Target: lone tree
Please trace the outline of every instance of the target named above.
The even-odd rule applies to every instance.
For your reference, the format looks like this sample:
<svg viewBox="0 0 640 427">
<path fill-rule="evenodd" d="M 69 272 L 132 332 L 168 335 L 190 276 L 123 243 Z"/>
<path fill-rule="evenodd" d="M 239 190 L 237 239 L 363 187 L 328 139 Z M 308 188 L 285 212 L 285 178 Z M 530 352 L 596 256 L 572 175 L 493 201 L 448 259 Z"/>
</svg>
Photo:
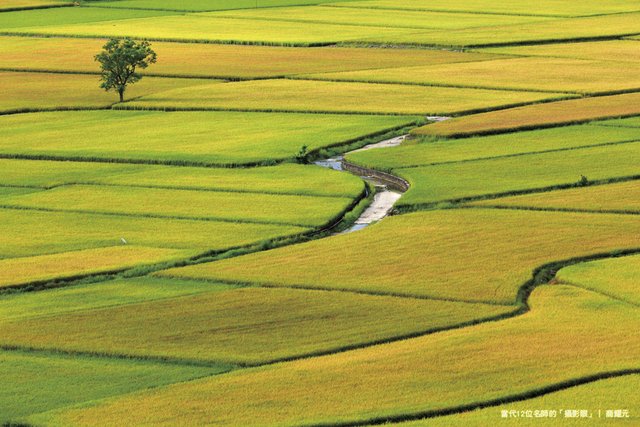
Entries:
<svg viewBox="0 0 640 427">
<path fill-rule="evenodd" d="M 136 42 L 128 38 L 120 40 L 118 39 L 110 39 L 103 47 L 103 51 L 95 56 L 95 60 L 100 63 L 101 69 L 101 78 L 102 82 L 100 87 L 108 91 L 113 89 L 117 91 L 120 98 L 120 102 L 124 102 L 124 95 L 127 85 L 135 83 L 141 79 L 143 76 L 136 72 L 136 68 L 143 69 L 156 62 L 157 56 L 147 41 Z"/>
</svg>

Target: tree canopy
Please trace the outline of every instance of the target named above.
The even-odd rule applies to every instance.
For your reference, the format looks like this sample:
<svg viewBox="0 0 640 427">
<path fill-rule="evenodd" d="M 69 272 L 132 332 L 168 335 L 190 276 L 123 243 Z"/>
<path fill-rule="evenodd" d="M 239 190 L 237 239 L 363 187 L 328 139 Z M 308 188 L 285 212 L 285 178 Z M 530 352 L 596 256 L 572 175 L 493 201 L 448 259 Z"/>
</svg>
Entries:
<svg viewBox="0 0 640 427">
<path fill-rule="evenodd" d="M 117 90 L 120 98 L 120 102 L 124 102 L 124 95 L 127 85 L 135 83 L 141 79 L 142 75 L 136 72 L 137 69 L 144 69 L 156 62 L 158 56 L 147 41 L 136 42 L 128 38 L 123 39 L 110 39 L 103 47 L 103 51 L 95 56 L 95 60 L 100 63 L 101 69 L 101 78 L 102 82 L 100 87 L 107 91 L 112 90 Z"/>
</svg>

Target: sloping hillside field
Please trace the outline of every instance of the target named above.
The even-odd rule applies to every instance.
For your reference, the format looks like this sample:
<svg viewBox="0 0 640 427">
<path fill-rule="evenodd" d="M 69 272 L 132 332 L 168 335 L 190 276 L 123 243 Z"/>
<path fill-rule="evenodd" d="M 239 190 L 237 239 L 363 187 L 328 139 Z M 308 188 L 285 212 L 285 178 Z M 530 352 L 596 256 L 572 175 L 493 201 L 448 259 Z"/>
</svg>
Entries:
<svg viewBox="0 0 640 427">
<path fill-rule="evenodd" d="M 40 427 L 109 426 L 352 427 L 356 426 L 640 426 L 640 2 L 636 0 L 504 0 L 24 0 L 2 0 L 0 10 L 0 425 Z"/>
</svg>

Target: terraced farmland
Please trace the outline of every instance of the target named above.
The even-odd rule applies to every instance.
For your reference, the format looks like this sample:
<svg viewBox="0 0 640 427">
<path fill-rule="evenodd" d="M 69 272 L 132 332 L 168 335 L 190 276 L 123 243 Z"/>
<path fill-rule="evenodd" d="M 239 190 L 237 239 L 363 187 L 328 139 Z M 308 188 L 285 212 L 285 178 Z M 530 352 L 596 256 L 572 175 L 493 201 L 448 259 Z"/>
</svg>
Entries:
<svg viewBox="0 0 640 427">
<path fill-rule="evenodd" d="M 0 374 L 0 424 L 4 426 L 342 426 L 633 425 L 638 423 L 640 236 L 640 2 L 633 0 L 568 1 L 402 0 L 4 0 L 0 6 Z M 111 37 L 148 41 L 158 57 L 134 84 L 117 79 L 113 93 L 100 89 L 101 69 L 95 57 Z M 126 84 L 121 103 L 117 90 Z"/>
</svg>

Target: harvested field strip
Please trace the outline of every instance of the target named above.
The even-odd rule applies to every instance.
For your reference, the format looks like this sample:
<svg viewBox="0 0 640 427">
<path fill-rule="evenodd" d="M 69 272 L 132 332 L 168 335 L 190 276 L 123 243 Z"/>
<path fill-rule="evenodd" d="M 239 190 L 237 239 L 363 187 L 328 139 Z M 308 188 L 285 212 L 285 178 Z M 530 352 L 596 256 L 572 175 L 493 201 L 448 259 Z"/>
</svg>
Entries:
<svg viewBox="0 0 640 427">
<path fill-rule="evenodd" d="M 146 75 L 164 75 L 242 79 L 273 77 L 315 72 L 333 72 L 397 66 L 400 62 L 404 66 L 487 60 L 498 56 L 479 53 L 466 53 L 436 50 L 396 49 L 371 49 L 327 47 L 314 49 L 253 46 L 154 42 L 153 48 L 162 60 L 149 69 L 141 72 Z M 30 70 L 81 72 L 98 72 L 98 67 L 92 56 L 99 51 L 105 40 L 73 38 L 0 37 L 0 68 L 6 68 Z"/>
<path fill-rule="evenodd" d="M 95 283 L 45 290 L 38 292 L 31 292 L 0 296 L 0 322 L 6 322 L 17 321 L 27 319 L 43 319 L 48 317 L 111 307 L 122 307 L 150 301 L 164 300 L 184 296 L 223 291 L 237 288 L 235 286 L 220 284 L 212 284 L 199 281 L 190 281 L 144 277 L 128 279 L 120 279 L 99 283 Z"/>
<path fill-rule="evenodd" d="M 269 161 L 293 159 L 303 146 L 310 152 L 329 147 L 352 143 L 368 136 L 380 134 L 416 122 L 416 117 L 386 117 L 354 115 L 346 117 L 330 115 L 218 112 L 191 112 L 171 113 L 142 111 L 87 111 L 28 114 L 0 117 L 4 135 L 0 145 L 0 153 L 6 157 L 22 156 L 80 160 L 159 163 L 208 166 L 219 165 L 258 164 Z M 46 147 L 37 141 L 47 139 Z M 155 142 L 151 145 L 147 142 L 151 139 Z"/>
<path fill-rule="evenodd" d="M 334 221 L 352 206 L 353 198 L 335 198 L 304 196 L 274 195 L 251 193 L 219 192 L 192 190 L 173 190 L 112 186 L 71 185 L 36 193 L 3 198 L 2 204 L 6 207 L 12 207 L 93 213 L 125 214 L 158 217 L 188 219 L 248 222 L 268 224 L 291 225 L 303 227 L 318 227 Z"/>
<path fill-rule="evenodd" d="M 105 21 L 86 24 L 55 24 L 43 25 L 15 24 L 1 33 L 5 35 L 52 35 L 72 37 L 76 36 L 99 38 L 128 36 L 134 38 L 156 41 L 170 41 L 216 43 L 297 46 L 303 47 L 327 45 L 345 41 L 352 41 L 382 35 L 411 34 L 416 29 L 402 29 L 360 26 L 356 25 L 340 25 L 251 20 L 243 20 L 241 25 L 234 19 L 218 18 L 211 16 L 187 14 L 189 15 L 159 16 L 148 18 Z M 100 15 L 108 9 L 98 8 L 87 8 Z M 111 11 L 128 14 L 133 11 L 110 9 Z M 152 12 L 160 15 L 168 12 Z M 153 13 L 149 11 L 139 11 L 145 13 Z"/>
<path fill-rule="evenodd" d="M 348 161 L 370 168 L 387 170 L 402 168 L 471 161 L 548 152 L 554 152 L 640 141 L 640 129 L 606 128 L 590 125 L 579 125 L 507 134 L 449 140 L 431 140 L 406 141 L 400 146 L 382 150 L 371 150 L 356 152 L 346 156 Z"/>
<path fill-rule="evenodd" d="M 593 186 L 534 194 L 509 197 L 488 201 L 473 202 L 473 206 L 490 206 L 522 208 L 538 208 L 572 210 L 599 212 L 614 212 L 634 214 L 640 214 L 640 181 L 635 180 L 613 184 Z"/>
<path fill-rule="evenodd" d="M 392 0 L 371 0 L 367 1 L 355 1 L 343 3 L 335 3 L 330 5 L 336 7 L 393 9 L 400 10 L 416 10 L 454 12 L 486 14 L 501 14 L 521 16 L 538 16 L 567 17 L 589 15 L 611 14 L 615 13 L 640 11 L 640 7 L 623 0 L 609 0 L 605 2 L 594 0 L 575 2 L 560 2 L 553 0 L 543 0 L 536 3 L 533 11 L 531 5 L 517 0 L 495 2 L 488 0 L 455 0 L 440 4 L 425 0 L 406 0 L 402 1 Z"/>
<path fill-rule="evenodd" d="M 632 62 L 640 62 L 640 54 L 635 41 L 627 40 L 614 40 L 610 41 L 605 41 L 574 43 L 552 44 L 525 46 L 514 46 L 498 48 L 490 48 L 478 50 L 481 53 L 507 55 L 552 57 L 604 61 L 611 61 L 627 63 Z"/>
<path fill-rule="evenodd" d="M 506 307 L 423 300 L 402 299 L 318 291 L 249 288 L 209 293 L 122 306 L 91 310 L 2 323 L 2 345 L 107 354 L 182 360 L 250 365 L 272 363 L 277 360 L 303 357 L 333 352 L 429 331 L 514 312 L 515 307 Z M 66 324 L 64 337 L 51 334 Z M 381 317 L 385 319 L 384 325 L 378 321 Z"/>
<path fill-rule="evenodd" d="M 0 390 L 0 421 L 5 422 L 24 416 L 84 402 L 133 392 L 178 382 L 186 381 L 228 371 L 229 367 L 205 367 L 185 366 L 129 360 L 112 360 L 50 354 L 41 354 L 13 351 L 0 351 L 0 375 L 9 386 Z"/>
<path fill-rule="evenodd" d="M 490 112 L 467 117 L 456 118 L 416 129 L 413 133 L 421 135 L 456 137 L 475 135 L 511 132 L 580 123 L 601 119 L 633 116 L 640 114 L 640 92 L 627 94 L 562 101 L 537 105 L 532 105 L 500 111 Z"/>
<path fill-rule="evenodd" d="M 270 21 L 283 21 L 328 24 L 357 25 L 378 27 L 424 29 L 456 29 L 474 27 L 505 25 L 542 21 L 549 18 L 521 16 L 470 14 L 457 13 L 453 14 L 442 12 L 405 11 L 397 10 L 392 13 L 385 10 L 365 8 L 358 9 L 352 8 L 338 8 L 319 6 L 313 7 L 297 7 L 270 9 L 251 9 L 211 13 L 206 15 L 218 17 L 227 17 L 241 19 L 258 19 Z"/>
<path fill-rule="evenodd" d="M 210 251 L 221 251 L 278 238 L 296 236 L 309 232 L 307 228 L 254 224 L 242 224 L 226 222 L 163 219 L 125 216 L 58 212 L 44 212 L 8 209 L 0 209 L 0 232 L 3 237 L 3 243 L 0 253 L 0 258 L 25 257 L 122 245 L 122 237 L 131 245 L 136 246 L 186 250 L 193 254 Z"/>
<path fill-rule="evenodd" d="M 89 425 L 96 419 L 117 419 L 130 424 L 184 421 L 199 424 L 214 419 L 223 424 L 261 425 L 310 424 L 349 425 L 407 419 L 411 416 L 445 414 L 454 409 L 489 401 L 498 402 L 511 396 L 536 396 L 539 390 L 553 391 L 591 378 L 636 370 L 640 347 L 637 337 L 629 338 L 628 331 L 640 327 L 637 308 L 581 289 L 563 286 L 543 286 L 532 294 L 530 313 L 498 323 L 490 323 L 345 353 L 236 372 L 216 378 L 200 380 L 114 399 L 95 405 L 59 411 L 28 418 L 29 422 Z M 178 402 L 189 401 L 192 409 L 187 416 Z M 287 404 L 288 411 L 273 410 Z M 270 403 L 256 406 L 256 401 Z"/>
<path fill-rule="evenodd" d="M 37 283 L 42 283 L 57 279 L 67 279 L 71 277 L 81 277 L 93 274 L 110 272 L 129 268 L 139 265 L 170 261 L 174 261 L 194 255 L 194 251 L 133 246 L 120 246 L 61 253 L 57 254 L 0 260 L 0 288 Z"/>
<path fill-rule="evenodd" d="M 618 91 L 640 90 L 640 80 L 636 68 L 625 62 L 592 61 L 568 58 L 534 58 L 510 58 L 451 65 L 447 64 L 393 68 L 321 74 L 311 74 L 311 78 L 344 81 L 421 84 L 428 85 L 474 86 L 479 88 L 492 89 L 566 92 L 587 94 L 610 93 Z"/>
<path fill-rule="evenodd" d="M 560 283 L 573 285 L 608 295 L 613 298 L 616 298 L 638 306 L 640 305 L 640 296 L 638 292 L 638 287 L 637 278 L 640 271 L 640 256 L 634 255 L 624 257 L 601 260 L 578 264 L 563 268 L 557 273 L 556 278 Z"/>
<path fill-rule="evenodd" d="M 0 115 L 5 114 L 28 111 L 37 111 L 57 109 L 92 109 L 109 107 L 118 101 L 118 94 L 108 93 L 99 88 L 98 76 L 89 75 L 49 74 L 23 72 L 0 72 L 0 92 L 4 94 L 0 101 Z M 212 84 L 212 80 L 184 79 L 172 79 L 153 77 L 147 77 L 126 91 L 126 98 L 129 99 L 152 93 L 191 85 Z"/>
<path fill-rule="evenodd" d="M 436 87 L 416 87 L 403 85 L 278 79 L 228 83 L 221 85 L 200 86 L 195 90 L 183 89 L 170 90 L 154 96 L 144 97 L 122 106 L 126 108 L 183 109 L 224 109 L 319 112 L 365 113 L 376 114 L 436 115 L 457 114 L 479 111 L 566 97 L 566 94 L 539 93 L 518 91 L 504 91 L 473 89 L 459 89 Z"/>
<path fill-rule="evenodd" d="M 256 168 L 213 168 L 173 167 L 149 165 L 129 165 L 91 162 L 66 162 L 0 159 L 0 181 L 6 191 L 34 190 L 47 189 L 73 184 L 109 185 L 126 187 L 159 188 L 178 190 L 192 190 L 312 196 L 325 197 L 357 197 L 364 189 L 364 182 L 358 177 L 322 168 L 315 168 L 304 165 L 290 164 Z"/>
<path fill-rule="evenodd" d="M 354 234 L 336 236 L 316 241 L 207 264 L 202 264 L 156 273 L 161 276 L 287 287 L 306 287 L 373 292 L 422 297 L 447 298 L 513 304 L 519 287 L 530 278 L 532 266 L 544 264 L 556 259 L 640 246 L 636 231 L 640 229 L 640 219 L 634 216 L 512 211 L 463 209 L 434 211 L 391 217 L 378 224 Z M 361 262 L 374 253 L 376 262 Z"/>
<path fill-rule="evenodd" d="M 603 183 L 640 177 L 637 160 L 640 149 L 640 142 L 629 143 L 583 148 L 565 151 L 562 155 L 552 152 L 448 164 L 401 169 L 394 169 L 396 173 L 410 182 L 411 188 L 399 202 L 397 207 L 414 209 L 427 208 L 438 202 L 453 202 L 492 198 L 585 185 L 584 178 L 589 183 Z"/>
<path fill-rule="evenodd" d="M 566 42 L 606 40 L 618 39 L 622 37 L 640 34 L 640 13 L 629 13 L 553 20 L 541 22 L 452 30 L 428 31 L 407 33 L 382 34 L 367 38 L 363 38 L 358 42 L 376 44 L 388 44 L 467 48 L 482 47 L 493 47 L 526 44 L 542 44 Z"/>
<path fill-rule="evenodd" d="M 606 410 L 596 408 L 634 408 L 640 405 L 636 391 L 640 385 L 640 375 L 636 373 L 626 373 L 622 372 L 609 375 L 604 379 L 596 378 L 578 385 L 568 384 L 566 388 L 537 397 L 520 400 L 514 400 L 508 406 L 503 403 L 497 403 L 493 406 L 485 409 L 476 409 L 450 416 L 433 418 L 411 422 L 398 423 L 388 425 L 395 427 L 449 426 L 462 425 L 473 427 L 484 427 L 494 422 L 497 417 L 501 416 L 501 411 L 506 410 L 526 413 L 533 408 L 554 408 L 557 419 L 562 417 L 564 425 L 578 425 L 578 421 L 570 422 L 565 422 L 565 412 L 558 409 L 563 408 L 587 408 L 593 419 L 606 419 Z M 540 426 L 542 416 L 538 418 L 520 418 L 517 423 L 520 426 Z M 638 415 L 631 412 L 628 421 L 630 423 L 639 421 Z"/>
</svg>

